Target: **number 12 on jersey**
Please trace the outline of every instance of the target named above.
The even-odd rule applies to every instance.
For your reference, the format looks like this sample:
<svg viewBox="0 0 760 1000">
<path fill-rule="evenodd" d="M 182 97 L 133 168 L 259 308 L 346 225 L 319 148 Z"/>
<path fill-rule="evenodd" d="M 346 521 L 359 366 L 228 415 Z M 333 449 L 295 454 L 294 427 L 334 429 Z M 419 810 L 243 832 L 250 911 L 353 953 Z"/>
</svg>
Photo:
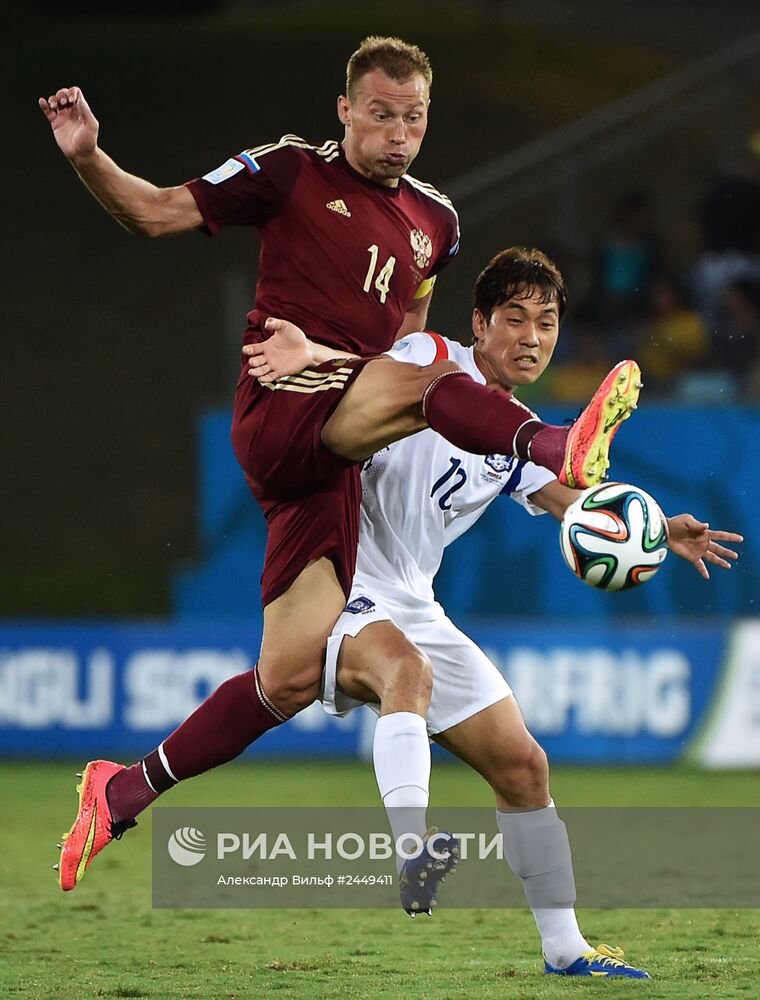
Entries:
<svg viewBox="0 0 760 1000">
<path fill-rule="evenodd" d="M 461 467 L 462 463 L 460 459 L 452 457 L 449 459 L 450 467 L 434 484 L 431 490 L 430 497 L 434 497 L 437 491 L 442 490 L 445 485 L 454 478 L 452 485 L 436 499 L 441 510 L 446 511 L 451 509 L 451 498 L 453 494 L 463 487 L 467 481 L 467 472 Z"/>
<path fill-rule="evenodd" d="M 381 304 L 385 304 L 390 282 L 397 258 L 390 256 L 375 278 L 375 273 L 377 269 L 379 251 L 379 247 L 374 244 L 367 248 L 370 257 L 370 261 L 363 287 L 364 292 L 369 293 L 374 279 L 374 287 L 378 291 Z"/>
</svg>

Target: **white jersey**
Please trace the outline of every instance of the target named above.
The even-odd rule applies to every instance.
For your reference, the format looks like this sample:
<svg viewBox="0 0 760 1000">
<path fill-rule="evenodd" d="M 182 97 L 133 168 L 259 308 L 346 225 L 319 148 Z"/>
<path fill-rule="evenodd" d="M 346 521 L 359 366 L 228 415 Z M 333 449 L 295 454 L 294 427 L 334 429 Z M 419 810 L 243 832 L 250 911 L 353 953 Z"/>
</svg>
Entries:
<svg viewBox="0 0 760 1000">
<path fill-rule="evenodd" d="M 441 564 L 444 548 L 470 528 L 499 495 L 509 496 L 532 514 L 545 513 L 527 500 L 530 495 L 555 478 L 551 472 L 532 463 L 501 455 L 478 456 L 460 450 L 429 428 L 381 450 L 365 463 L 362 473 L 363 500 L 354 592 L 361 589 L 379 596 L 388 607 L 403 609 L 406 622 L 410 615 L 424 621 L 446 616 L 442 607 L 434 601 L 433 580 Z M 398 342 L 387 354 L 396 360 L 425 366 L 443 357 L 449 357 L 481 385 L 486 382 L 475 362 L 472 349 L 434 334 L 415 333 Z M 362 608 L 353 609 L 350 602 L 346 610 L 360 612 Z"/>
</svg>

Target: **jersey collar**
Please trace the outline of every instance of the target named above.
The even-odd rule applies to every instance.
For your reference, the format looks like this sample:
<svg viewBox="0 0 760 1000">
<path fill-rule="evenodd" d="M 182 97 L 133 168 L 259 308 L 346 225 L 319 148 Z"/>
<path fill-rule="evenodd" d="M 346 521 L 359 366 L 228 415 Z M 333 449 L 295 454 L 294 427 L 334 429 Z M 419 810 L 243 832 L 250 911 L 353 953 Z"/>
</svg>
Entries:
<svg viewBox="0 0 760 1000">
<path fill-rule="evenodd" d="M 370 180 L 353 168 L 347 160 L 341 141 L 338 144 L 339 153 L 339 157 L 338 161 L 344 170 L 359 182 L 386 197 L 394 198 L 399 196 L 405 184 L 408 183 L 404 177 L 400 177 L 400 183 L 395 187 L 389 187 Z"/>
</svg>

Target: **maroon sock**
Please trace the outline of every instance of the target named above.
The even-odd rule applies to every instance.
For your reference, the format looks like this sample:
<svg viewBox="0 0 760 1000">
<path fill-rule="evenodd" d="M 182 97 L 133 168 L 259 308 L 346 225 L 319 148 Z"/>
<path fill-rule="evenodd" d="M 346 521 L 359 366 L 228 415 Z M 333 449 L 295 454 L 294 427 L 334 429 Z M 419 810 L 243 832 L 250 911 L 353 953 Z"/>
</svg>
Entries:
<svg viewBox="0 0 760 1000">
<path fill-rule="evenodd" d="M 558 475 L 564 466 L 567 438 L 570 426 L 538 425 L 530 425 L 524 430 L 533 432 L 530 437 L 524 445 L 521 439 L 522 435 L 518 433 L 518 447 L 524 448 L 529 460 L 536 464 L 548 469 Z"/>
<path fill-rule="evenodd" d="M 113 776 L 107 787 L 108 804 L 115 822 L 132 819 L 160 795 L 179 781 L 200 774 L 237 757 L 254 741 L 270 729 L 284 722 L 286 718 L 267 697 L 260 684 L 258 673 L 255 669 L 230 678 L 215 691 L 157 748 L 137 763 Z"/>
<path fill-rule="evenodd" d="M 427 389 L 423 399 L 423 409 L 429 426 L 455 445 L 472 454 L 503 454 L 531 460 L 557 473 L 561 470 L 564 459 L 564 443 L 568 429 L 545 424 L 538 420 L 524 404 L 503 392 L 477 383 L 465 372 L 455 371 L 439 376 Z M 541 445 L 533 455 L 532 443 L 535 438 L 542 438 Z M 561 439 L 561 449 L 555 447 Z"/>
</svg>

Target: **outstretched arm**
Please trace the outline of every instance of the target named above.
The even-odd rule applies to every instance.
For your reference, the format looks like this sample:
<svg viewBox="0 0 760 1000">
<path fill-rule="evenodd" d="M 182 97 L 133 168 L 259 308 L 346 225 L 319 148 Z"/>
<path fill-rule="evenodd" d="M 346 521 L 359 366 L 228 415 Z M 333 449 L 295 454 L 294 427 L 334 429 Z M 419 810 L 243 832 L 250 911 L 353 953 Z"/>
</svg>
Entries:
<svg viewBox="0 0 760 1000">
<path fill-rule="evenodd" d="M 667 519 L 670 551 L 692 563 L 699 574 L 705 579 L 710 579 L 707 563 L 726 569 L 732 568 L 729 560 L 738 560 L 738 553 L 724 546 L 722 542 L 741 543 L 744 537 L 734 532 L 710 529 L 709 524 L 697 521 L 691 514 L 682 514 Z"/>
<path fill-rule="evenodd" d="M 204 221 L 190 191 L 184 186 L 161 188 L 120 168 L 98 145 L 99 124 L 78 86 L 61 89 L 46 99 L 39 98 L 39 106 L 50 124 L 57 144 L 92 194 L 115 219 L 131 233 L 150 236 L 166 235 L 196 228 Z"/>
<path fill-rule="evenodd" d="M 245 345 L 242 350 L 249 359 L 248 374 L 264 385 L 286 375 L 294 374 L 304 369 L 337 358 L 353 358 L 358 356 L 309 340 L 300 328 L 287 321 L 270 317 L 265 322 L 264 329 L 270 335 L 267 340 L 257 343 Z"/>
<path fill-rule="evenodd" d="M 707 563 L 726 569 L 731 569 L 731 561 L 738 559 L 738 553 L 722 544 L 724 542 L 741 543 L 744 537 L 734 532 L 710 529 L 707 523 L 697 521 L 691 514 L 681 514 L 667 519 L 669 551 L 693 564 L 698 573 L 705 579 L 710 579 Z M 580 493 L 554 480 L 530 495 L 531 501 L 561 521 L 566 509 Z"/>
<path fill-rule="evenodd" d="M 568 506 L 583 492 L 567 486 L 554 479 L 529 496 L 532 503 L 551 514 L 556 520 L 561 521 Z"/>
</svg>

